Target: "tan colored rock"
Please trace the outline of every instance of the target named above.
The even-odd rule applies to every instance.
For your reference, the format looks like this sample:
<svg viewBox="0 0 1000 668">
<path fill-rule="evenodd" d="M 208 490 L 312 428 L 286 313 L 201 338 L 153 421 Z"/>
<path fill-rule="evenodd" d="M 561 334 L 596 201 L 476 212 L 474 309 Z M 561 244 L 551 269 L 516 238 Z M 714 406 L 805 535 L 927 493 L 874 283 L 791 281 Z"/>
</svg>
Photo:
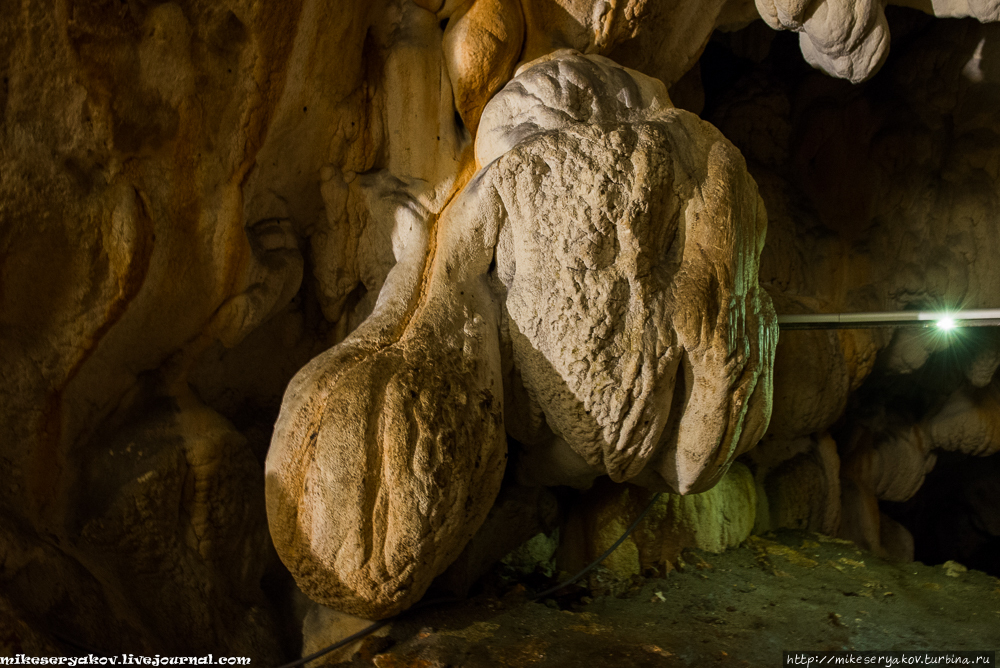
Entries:
<svg viewBox="0 0 1000 668">
<path fill-rule="evenodd" d="M 271 533 L 279 553 L 305 593 L 318 602 L 371 619 L 391 616 L 413 604 L 459 553 L 486 516 L 499 488 L 505 456 L 496 308 L 483 282 L 499 220 L 476 215 L 477 190 L 474 182 L 433 225 L 402 205 L 397 211 L 394 235 L 397 264 L 390 273 L 372 316 L 345 341 L 312 361 L 290 382 L 267 459 L 267 501 Z"/>
<path fill-rule="evenodd" d="M 685 548 L 719 552 L 737 546 L 750 536 L 757 510 L 757 496 L 753 477 L 745 466 L 736 462 L 716 486 L 706 492 L 688 495 L 662 494 L 638 527 L 602 564 L 617 576 L 623 578 L 644 573 L 648 569 L 671 570 Z M 561 568 L 573 573 L 595 559 L 616 542 L 651 501 L 652 492 L 632 485 L 611 485 L 605 479 L 584 495 L 579 505 L 572 509 L 558 557 Z"/>
<path fill-rule="evenodd" d="M 757 9 L 766 23 L 776 30 L 791 30 L 800 34 L 800 49 L 807 62 L 830 75 L 856 83 L 867 80 L 877 72 L 884 62 L 889 50 L 890 34 L 884 11 L 885 3 L 915 8 L 938 17 L 973 17 L 982 22 L 1000 21 L 1000 4 L 993 0 L 892 0 L 888 3 L 878 0 L 756 0 Z"/>
<path fill-rule="evenodd" d="M 355 174 L 388 165 L 415 183 L 421 207 L 439 211 L 452 189 L 468 136 L 458 128 L 435 14 L 398 2 L 341 5 L 309 2 L 273 7 L 202 3 L 75 7 L 72 17 L 43 3 L 16 14 L 2 29 L 4 79 L 0 96 L 3 263 L 1 372 L 8 379 L 0 401 L 5 447 L 2 456 L 10 482 L 2 511 L 19 522 L 7 528 L 2 586 L 20 592 L 28 616 L 51 619 L 51 606 L 64 598 L 89 602 L 53 622 L 89 646 L 137 651 L 156 638 L 180 650 L 209 651 L 222 644 L 264 661 L 277 662 L 278 631 L 258 582 L 274 567 L 264 521 L 260 439 L 238 433 L 267 423 L 275 385 L 279 397 L 292 372 L 325 346 L 329 325 L 290 302 L 299 291 L 307 248 L 322 307 L 343 329 L 364 303 L 352 303 L 362 272 L 378 283 L 393 264 L 392 247 L 367 226 L 369 180 Z M 23 555 L 40 554 L 49 589 L 37 595 L 23 583 L 40 579 Z M 215 411 L 245 417 L 239 428 Z M 50 553 L 42 548 L 49 539 L 62 547 Z"/>
<path fill-rule="evenodd" d="M 862 432 L 844 462 L 843 475 L 854 483 L 858 494 L 869 494 L 874 499 L 890 501 L 904 501 L 913 497 L 923 484 L 925 477 L 935 466 L 938 451 L 960 452 L 972 456 L 988 456 L 1000 451 L 1000 395 L 994 383 L 984 390 L 962 387 L 953 392 L 939 409 L 916 425 L 901 427 L 876 436 Z M 864 525 L 873 521 L 854 516 L 852 521 Z"/>
<path fill-rule="evenodd" d="M 843 463 L 843 475 L 857 483 L 861 487 L 872 492 L 877 498 L 892 501 L 904 501 L 912 496 L 923 483 L 924 477 L 934 467 L 933 444 L 920 430 L 903 429 L 878 436 L 862 431 L 855 435 L 855 441 L 849 444 Z"/>
<path fill-rule="evenodd" d="M 1000 451 L 1000 409 L 996 384 L 991 382 L 984 390 L 963 385 L 952 392 L 941 406 L 916 423 L 908 424 L 900 420 L 891 428 L 875 433 L 862 428 L 857 429 L 844 457 L 842 475 L 845 482 L 841 535 L 881 555 L 903 560 L 913 559 L 913 540 L 907 529 L 879 511 L 878 500 L 901 502 L 912 498 L 923 485 L 926 477 L 935 467 L 939 451 L 959 452 L 972 456 L 988 456 Z"/>
<path fill-rule="evenodd" d="M 769 212 L 768 240 L 761 261 L 761 281 L 770 291 L 779 313 L 985 307 L 1000 286 L 996 263 L 984 260 L 984 251 L 997 245 L 996 229 L 987 212 L 994 204 L 998 174 L 994 150 L 998 118 L 984 101 L 996 97 L 995 54 L 989 47 L 996 28 L 968 21 L 932 23 L 915 14 L 895 13 L 902 26 L 917 25 L 926 31 L 880 73 L 880 82 L 849 89 L 816 75 L 805 77 L 786 98 L 781 83 L 764 75 L 744 82 L 742 90 L 712 120 L 743 149 Z M 797 523 L 815 515 L 816 488 L 829 474 L 807 473 L 816 481 L 791 494 L 801 476 L 810 442 L 837 422 L 855 425 L 838 448 L 844 474 L 840 531 L 874 550 L 904 559 L 913 552 L 905 530 L 879 513 L 878 500 L 904 501 L 915 493 L 934 464 L 937 442 L 970 452 L 991 452 L 990 391 L 995 369 L 995 337 L 969 330 L 951 337 L 929 330 L 783 332 L 776 352 L 774 408 L 768 435 L 750 457 L 769 469 L 757 472 L 763 504 L 783 506 L 782 511 L 768 509 L 766 527 L 776 512 Z M 797 471 L 784 482 L 769 477 L 782 459 Z M 860 399 L 854 394 L 868 378 L 871 382 Z M 783 22 L 806 6 L 789 7 Z M 958 52 L 944 45 L 965 44 Z"/>
<path fill-rule="evenodd" d="M 910 7 L 941 18 L 954 18 L 971 17 L 983 22 L 992 22 L 1000 20 L 1000 4 L 994 0 L 891 0 L 891 4 Z"/>
<path fill-rule="evenodd" d="M 755 478 L 757 482 L 757 516 L 753 532 L 760 533 L 781 528 L 792 528 L 836 535 L 840 526 L 841 504 L 841 466 L 836 444 L 827 433 L 817 438 L 802 438 L 795 442 L 783 442 L 772 438 L 766 439 L 748 455 L 756 466 Z"/>
<path fill-rule="evenodd" d="M 973 387 L 982 388 L 990 384 L 995 375 L 997 369 L 1000 365 L 1000 337 L 992 332 L 986 336 L 981 337 L 976 341 L 977 347 L 967 365 L 964 371 L 966 378 Z"/>
<path fill-rule="evenodd" d="M 286 215 L 245 208 L 244 181 L 255 163 L 281 91 L 302 3 L 276 8 L 241 4 L 88 5 L 72 8 L 44 2 L 9 11 L 2 27 L 3 59 L 0 101 L 0 228 L 3 240 L 0 318 L 2 460 L 6 480 L 0 513 L 13 522 L 3 530 L 4 555 L 0 581 L 29 619 L 44 620 L 77 642 L 109 651 L 153 649 L 163 643 L 184 651 L 207 652 L 222 645 L 264 661 L 280 660 L 274 617 L 259 584 L 269 562 L 257 460 L 231 422 L 206 406 L 188 387 L 189 372 L 208 348 L 236 345 L 281 310 L 298 290 L 304 268 L 297 240 Z"/>
<path fill-rule="evenodd" d="M 708 489 L 722 475 L 731 459 L 754 444 L 765 428 L 769 414 L 770 361 L 774 332 L 769 299 L 755 287 L 755 257 L 766 219 L 752 183 L 743 177 L 741 160 L 713 130 L 688 113 L 671 108 L 661 85 L 603 59 L 561 52 L 525 71 L 487 107 L 476 147 L 479 162 L 497 161 L 491 169 L 510 224 L 501 233 L 497 256 L 497 274 L 506 289 L 505 302 L 515 370 L 525 385 L 528 414 L 536 404 L 554 434 L 592 469 L 620 482 L 644 474 L 643 483 L 685 492 Z M 680 137 L 699 136 L 700 156 L 689 160 Z M 715 304 L 708 320 L 685 305 L 707 300 Z M 519 435 L 524 442 L 547 447 L 544 433 Z M 674 394 L 675 383 L 684 389 L 684 396 Z"/>
<path fill-rule="evenodd" d="M 855 83 L 869 79 L 881 66 L 889 51 L 889 33 L 882 0 L 757 0 L 757 7 L 761 16 L 773 29 L 792 30 L 800 34 L 800 48 L 807 62 L 829 74 Z"/>
<path fill-rule="evenodd" d="M 666 85 L 697 109 L 701 95 L 699 56 L 716 27 L 733 30 L 757 16 L 753 2 L 729 1 L 477 0 L 255 3 L 199 0 L 182 3 L 28 3 L 6 13 L 0 32 L 0 452 L 5 482 L 0 499 L 0 580 L 6 624 L 43 647 L 50 629 L 108 651 L 171 646 L 200 653 L 225 645 L 262 661 L 279 662 L 276 612 L 259 584 L 282 581 L 266 532 L 261 467 L 282 393 L 296 370 L 339 341 L 350 362 L 312 378 L 331 382 L 357 446 L 361 423 L 383 424 L 399 458 L 418 451 L 399 425 L 425 424 L 428 433 L 457 423 L 495 466 L 461 490 L 415 474 L 402 479 L 437 490 L 393 497 L 402 516 L 394 580 L 373 561 L 361 590 L 406 581 L 406 559 L 427 557 L 412 592 L 380 593 L 384 613 L 408 601 L 460 548 L 495 491 L 503 431 L 519 441 L 522 480 L 586 488 L 606 474 L 653 487 L 708 487 L 766 423 L 767 340 L 748 341 L 731 367 L 724 314 L 743 301 L 749 330 L 768 331 L 764 295 L 754 296 L 756 264 L 780 312 L 987 306 L 1000 287 L 997 247 L 997 28 L 970 21 L 932 22 L 901 14 L 913 40 L 875 87 L 845 91 L 819 76 L 796 82 L 741 83 L 715 121 L 746 155 L 771 217 L 766 248 L 760 252 L 763 215 L 742 162 L 720 135 L 665 101 Z M 913 383 L 961 345 L 900 334 L 844 333 L 783 335 L 773 380 L 778 390 L 757 489 L 781 522 L 831 525 L 832 456 L 821 435 L 859 403 L 850 397 L 871 373 Z M 878 515 L 878 498 L 902 498 L 916 489 L 937 448 L 984 454 L 995 444 L 995 345 L 978 341 L 953 378 L 921 396 L 940 394 L 921 417 L 899 415 L 875 398 L 870 414 L 845 418 L 876 437 L 840 443 L 846 473 L 843 525 L 879 549 L 905 554 L 906 534 Z M 871 74 L 886 45 L 880 2 L 767 4 L 769 23 L 799 32 L 811 62 L 852 81 Z M 531 139 L 513 104 L 480 129 L 476 119 L 522 61 L 566 47 L 610 57 L 633 73 L 598 59 L 574 92 L 597 105 L 591 117 L 548 94 L 529 121 L 545 131 Z M 477 133 L 484 162 L 499 159 L 464 205 L 479 213 L 444 211 L 466 180 Z M 904 0 L 930 14 L 997 19 L 996 2 Z M 503 402 L 504 429 L 460 421 L 484 384 Z M 470 517 L 434 525 L 437 543 L 418 536 L 431 505 L 460 515 L 470 497 Z M 640 224 L 653 215 L 673 210 L 678 240 L 670 246 Z M 644 252 L 687 264 L 688 277 L 643 272 Z M 694 216 L 722 219 L 734 244 L 696 235 Z M 429 256 L 452 259 L 474 290 L 433 273 Z M 596 185 L 606 169 L 629 177 L 602 194 L 569 187 L 578 179 Z M 554 270 L 565 260 L 591 262 L 579 287 Z M 637 215 L 608 235 L 611 204 Z M 663 369 L 639 365 L 662 351 L 679 351 Z M 426 404 L 378 390 L 413 385 Z M 391 407 L 382 418 L 361 415 L 363 399 Z M 359 508 L 325 498 L 335 519 Z M 326 466 L 365 455 L 356 448 L 326 458 Z M 727 384 L 740 363 L 747 375 L 742 389 Z M 762 61 L 768 42 L 755 40 L 751 61 Z M 727 285 L 730 266 L 749 288 Z M 728 420 L 732 434 L 701 430 Z M 450 237 L 455 229 L 473 230 L 474 240 Z M 628 283 L 628 301 L 607 289 Z M 463 471 L 472 457 L 463 449 L 455 460 Z M 645 414 L 661 421 L 643 434 Z M 566 322 L 558 337 L 543 327 Z"/>
<path fill-rule="evenodd" d="M 745 466 L 736 462 L 716 486 L 706 492 L 689 496 L 667 495 L 662 506 L 659 501 L 651 513 L 650 521 L 637 536 L 641 553 L 660 552 L 665 557 L 679 545 L 688 546 L 713 552 L 720 552 L 740 544 L 751 534 L 757 502 L 752 476 Z"/>
<path fill-rule="evenodd" d="M 608 14 L 613 15 L 608 24 L 614 27 L 614 39 L 607 47 L 597 51 L 626 66 L 662 80 L 675 96 L 675 85 L 681 82 L 684 87 L 700 89 L 702 82 L 697 62 L 715 30 L 737 30 L 760 18 L 752 1 L 742 0 L 708 0 L 698 3 L 679 3 L 668 0 L 645 1 L 642 11 L 631 14 L 619 4 Z M 676 105 L 687 109 L 680 100 L 674 99 Z"/>
<path fill-rule="evenodd" d="M 398 23 L 381 26 L 381 30 L 386 31 L 386 59 L 380 75 L 378 96 L 383 116 L 379 120 L 385 124 L 385 168 L 393 175 L 407 180 L 420 203 L 435 213 L 439 213 L 456 188 L 456 181 L 463 166 L 463 152 L 470 142 L 467 133 L 455 123 L 455 100 L 449 70 L 455 63 L 454 53 L 449 59 L 442 49 L 442 33 L 435 15 L 415 7 L 411 1 L 402 3 Z"/>
<path fill-rule="evenodd" d="M 715 29 L 737 29 L 757 19 L 758 15 L 752 0 L 711 0 L 694 3 L 680 3 L 673 0 L 629 0 L 622 2 L 607 2 L 603 0 L 522 0 L 525 20 L 525 43 L 521 58 L 522 62 L 529 62 L 563 48 L 571 48 L 587 54 L 607 56 L 619 63 L 659 79 L 670 88 L 693 68 Z"/>
<path fill-rule="evenodd" d="M 991 383 L 984 392 L 973 388 L 961 388 L 952 394 L 938 413 L 929 419 L 924 429 L 934 447 L 948 451 L 955 451 L 974 456 L 987 456 L 1000 451 L 1000 387 L 995 383 Z"/>
<path fill-rule="evenodd" d="M 752 182 L 725 140 L 692 115 L 670 108 L 662 85 L 601 58 L 566 51 L 530 64 L 485 109 L 475 150 L 484 167 L 434 222 L 398 184 L 386 179 L 372 201 L 393 202 L 395 267 L 390 271 L 372 316 L 342 343 L 312 361 L 290 384 L 268 456 L 267 484 L 269 524 L 279 553 L 307 595 L 324 604 L 374 619 L 391 615 L 414 603 L 463 548 L 484 519 L 499 487 L 505 449 L 501 380 L 500 303 L 505 304 L 515 366 L 550 427 L 580 456 L 616 481 L 634 478 L 648 466 L 648 482 L 685 493 L 711 488 L 735 456 L 753 445 L 767 426 L 774 324 L 770 302 L 756 285 L 755 268 L 766 219 Z M 488 292 L 486 277 L 495 249 L 501 301 Z M 712 302 L 710 319 L 688 306 Z M 689 156 L 691 135 L 699 137 L 696 156 Z M 679 373 L 684 395 L 673 396 Z"/>
<path fill-rule="evenodd" d="M 897 522 L 880 511 L 876 496 L 863 486 L 858 486 L 849 480 L 845 480 L 842 493 L 842 507 L 843 519 L 838 536 L 852 541 L 860 547 L 870 551 L 883 558 L 899 561 L 912 561 L 914 550 L 913 538 L 908 530 Z"/>
<path fill-rule="evenodd" d="M 443 47 L 456 100 L 455 105 L 469 131 L 475 136 L 483 109 L 492 96 L 510 80 L 520 55 L 524 38 L 524 21 L 519 0 L 471 0 L 451 16 L 443 37 Z"/>
</svg>

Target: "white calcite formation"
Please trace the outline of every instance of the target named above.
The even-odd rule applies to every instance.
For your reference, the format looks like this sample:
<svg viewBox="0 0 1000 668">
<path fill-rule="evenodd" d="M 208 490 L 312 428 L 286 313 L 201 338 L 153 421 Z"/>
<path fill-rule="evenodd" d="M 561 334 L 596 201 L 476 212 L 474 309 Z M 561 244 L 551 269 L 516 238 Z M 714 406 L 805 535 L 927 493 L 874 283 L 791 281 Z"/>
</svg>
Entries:
<svg viewBox="0 0 1000 668">
<path fill-rule="evenodd" d="M 554 481 L 576 469 L 557 465 L 555 457 L 563 457 L 619 482 L 639 477 L 649 485 L 684 493 L 704 491 L 717 481 L 733 458 L 757 442 L 770 416 L 770 368 L 777 331 L 769 299 L 756 285 L 756 267 L 767 216 L 741 158 L 720 134 L 688 112 L 672 108 L 661 84 L 603 59 L 559 52 L 519 75 L 487 107 L 476 148 L 479 161 L 494 163 L 488 170 L 509 221 L 501 231 L 495 262 L 504 305 L 505 343 L 510 346 L 512 383 L 524 383 L 511 392 L 509 430 L 526 448 L 529 462 L 536 446 L 553 462 L 537 470 Z M 540 429 L 520 415 L 542 414 L 549 429 Z M 712 303 L 709 309 L 691 308 L 694 303 Z"/>
<path fill-rule="evenodd" d="M 756 0 L 756 5 L 761 17 L 775 30 L 790 30 L 800 34 L 799 44 L 803 57 L 813 66 L 833 76 L 856 83 L 869 79 L 884 63 L 890 48 L 889 26 L 885 14 L 885 0 Z M 1000 21 L 1000 4 L 994 0 L 897 0 L 891 4 L 911 6 L 941 17 L 973 17 L 984 22 Z"/>
<path fill-rule="evenodd" d="M 415 602 L 457 555 L 482 522 L 500 487 L 506 450 L 504 423 L 530 451 L 565 446 L 581 465 L 618 482 L 635 479 L 683 494 L 709 489 L 735 458 L 760 440 L 770 416 L 770 373 L 777 331 L 770 299 L 757 285 L 756 268 L 766 228 L 766 213 L 740 155 L 714 128 L 670 104 L 663 84 L 600 57 L 562 51 L 530 63 L 487 106 L 480 121 L 475 158 L 483 166 L 434 222 L 403 201 L 396 210 L 393 243 L 396 259 L 372 315 L 342 343 L 315 359 L 291 381 L 267 461 L 267 497 L 272 538 L 303 591 L 319 602 L 372 618 L 392 615 Z M 568 469 L 552 461 L 541 474 L 558 480 Z M 400 190 L 386 189 L 379 197 L 399 197 Z"/>
</svg>

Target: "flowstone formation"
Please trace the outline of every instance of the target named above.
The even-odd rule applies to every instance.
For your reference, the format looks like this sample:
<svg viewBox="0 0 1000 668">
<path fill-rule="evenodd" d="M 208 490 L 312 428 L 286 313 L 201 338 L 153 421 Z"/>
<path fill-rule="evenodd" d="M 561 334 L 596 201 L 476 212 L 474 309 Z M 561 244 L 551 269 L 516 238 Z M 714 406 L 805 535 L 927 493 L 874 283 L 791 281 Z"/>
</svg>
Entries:
<svg viewBox="0 0 1000 668">
<path fill-rule="evenodd" d="M 716 109 L 712 120 L 744 150 L 751 171 L 769 205 L 769 234 L 761 265 L 761 279 L 781 313 L 996 307 L 1000 286 L 997 264 L 985 259 L 1000 242 L 994 211 L 997 201 L 999 118 L 997 114 L 997 25 L 936 21 L 913 12 L 890 12 L 902 48 L 870 83 L 852 87 L 803 70 L 777 83 L 774 62 L 787 55 L 780 47 L 743 79 L 728 101 Z M 983 457 L 1000 451 L 996 400 L 997 334 L 993 327 L 950 331 L 930 330 L 855 330 L 783 333 L 775 364 L 774 419 L 762 444 L 751 453 L 768 507 L 758 512 L 758 529 L 785 527 L 835 532 L 885 556 L 911 560 L 914 548 L 909 531 L 880 509 L 879 502 L 903 502 L 915 494 L 941 451 Z"/>
<path fill-rule="evenodd" d="M 740 155 L 712 126 L 670 105 L 663 83 L 619 67 L 606 58 L 562 51 L 523 66 L 521 72 L 485 107 L 475 145 L 479 170 L 433 224 L 414 214 L 415 202 L 400 201 L 393 236 L 397 264 L 388 275 L 373 314 L 345 341 L 314 360 L 291 383 L 276 427 L 266 467 L 269 521 L 277 550 L 305 593 L 319 602 L 366 617 L 388 617 L 415 603 L 483 523 L 505 473 L 506 428 L 522 445 L 531 468 L 551 484 L 585 475 L 633 481 L 683 494 L 707 490 L 722 476 L 733 459 L 760 440 L 770 415 L 770 373 L 777 330 L 769 297 L 757 286 L 756 269 L 767 217 Z"/>
<path fill-rule="evenodd" d="M 1000 346 L 993 331 L 939 338 L 896 331 L 776 334 L 772 313 L 998 306 L 1000 91 L 996 1 L 852 0 L 392 0 L 321 2 L 40 0 L 4 7 L 0 48 L 0 587 L 0 648 L 43 655 L 69 651 L 204 654 L 224 648 L 274 665 L 334 629 L 321 602 L 368 618 L 389 615 L 412 604 L 431 583 L 457 592 L 534 533 L 561 530 L 557 561 L 568 569 L 604 551 L 657 490 L 668 490 L 613 565 L 621 575 L 667 568 L 684 546 L 721 550 L 769 528 L 792 527 L 838 534 L 897 559 L 920 553 L 908 529 L 924 479 L 939 457 L 994 457 L 1000 445 L 996 375 Z M 989 545 L 997 528 L 991 482 L 980 477 L 968 488 L 965 521 Z"/>
</svg>

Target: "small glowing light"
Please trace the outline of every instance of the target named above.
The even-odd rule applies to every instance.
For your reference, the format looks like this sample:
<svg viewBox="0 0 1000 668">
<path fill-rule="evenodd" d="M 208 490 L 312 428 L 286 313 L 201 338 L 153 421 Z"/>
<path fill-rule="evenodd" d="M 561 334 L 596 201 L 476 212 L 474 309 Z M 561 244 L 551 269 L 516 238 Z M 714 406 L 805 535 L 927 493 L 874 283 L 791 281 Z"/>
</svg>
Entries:
<svg viewBox="0 0 1000 668">
<path fill-rule="evenodd" d="M 954 329 L 956 325 L 954 319 L 949 317 L 945 317 L 937 322 L 937 327 L 944 331 L 948 331 Z"/>
</svg>

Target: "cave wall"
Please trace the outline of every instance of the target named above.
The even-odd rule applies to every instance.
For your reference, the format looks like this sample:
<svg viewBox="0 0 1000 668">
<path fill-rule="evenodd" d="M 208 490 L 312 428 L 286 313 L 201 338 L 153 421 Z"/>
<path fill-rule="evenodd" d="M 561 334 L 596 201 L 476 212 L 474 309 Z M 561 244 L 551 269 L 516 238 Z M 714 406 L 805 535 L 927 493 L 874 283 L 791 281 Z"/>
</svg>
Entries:
<svg viewBox="0 0 1000 668">
<path fill-rule="evenodd" d="M 763 82 L 774 76 L 766 65 L 744 79 L 736 99 L 721 106 L 713 118 L 724 132 L 744 116 L 757 117 L 769 132 L 741 146 L 769 205 L 769 245 L 762 259 L 762 278 L 783 313 L 924 309 L 941 311 L 993 307 L 998 278 L 994 264 L 986 259 L 998 242 L 992 211 L 996 208 L 997 140 L 996 92 L 989 83 L 996 75 L 995 55 L 990 54 L 995 25 L 940 21 L 899 9 L 889 13 L 899 49 L 869 82 L 854 87 L 807 72 L 785 78 L 785 95 Z M 948 332 L 934 330 L 791 332 L 783 334 L 776 365 L 775 419 L 754 458 L 767 469 L 796 449 L 832 474 L 839 468 L 842 501 L 841 534 L 881 553 L 907 559 L 913 552 L 891 519 L 872 514 L 874 499 L 899 502 L 914 495 L 939 450 L 983 456 L 996 452 L 996 408 L 992 379 L 996 366 L 996 332 L 992 327 Z M 767 97 L 751 103 L 746 94 L 760 85 L 769 88 Z M 809 252 L 785 253 L 780 250 L 808 239 Z M 836 453 L 823 451 L 827 434 L 836 442 Z M 807 526 L 828 531 L 836 526 L 809 520 Z M 770 510 L 772 521 L 784 512 L 780 502 Z M 838 483 L 828 472 L 826 487 L 832 490 Z M 762 104 L 753 113 L 742 105 Z M 741 134 L 735 126 L 726 136 Z"/>
<path fill-rule="evenodd" d="M 295 650 L 285 600 L 295 588 L 275 549 L 265 504 L 265 462 L 286 389 L 297 372 L 330 350 L 336 374 L 350 340 L 393 295 L 417 294 L 390 274 L 426 262 L 427 238 L 399 237 L 399 221 L 440 221 L 435 244 L 456 249 L 454 259 L 485 292 L 464 308 L 518 318 L 497 296 L 515 290 L 508 258 L 536 263 L 534 300 L 543 297 L 548 256 L 505 253 L 535 230 L 467 257 L 457 209 L 474 173 L 501 158 L 512 164 L 495 186 L 505 210 L 532 212 L 511 148 L 480 128 L 507 127 L 485 110 L 524 65 L 570 48 L 631 81 L 670 112 L 691 138 L 671 140 L 670 154 L 697 163 L 703 144 L 735 147 L 724 183 L 713 220 L 743 219 L 760 197 L 760 249 L 734 254 L 731 266 L 749 257 L 751 284 L 778 313 L 997 306 L 1000 62 L 996 3 L 847 3 L 512 0 L 253 3 L 40 0 L 5 4 L 0 37 L 0 420 L 2 435 L 0 620 L 24 651 L 57 652 L 67 640 L 103 651 L 209 651 L 221 645 L 268 662 Z M 704 479 L 703 495 L 663 497 L 647 534 L 636 536 L 620 567 L 625 572 L 667 562 L 685 545 L 722 549 L 754 532 L 789 526 L 841 534 L 887 556 L 912 557 L 912 537 L 878 505 L 913 498 L 940 450 L 984 457 L 999 449 L 996 371 L 1000 344 L 992 330 L 937 336 L 925 332 L 868 330 L 781 334 L 772 366 L 766 353 L 752 365 L 769 386 L 759 445 L 738 442 Z M 584 490 L 565 509 L 565 562 L 596 556 L 663 483 L 601 454 L 580 468 L 581 447 L 563 448 L 577 414 L 530 395 L 545 385 L 544 367 L 523 361 L 560 341 L 496 337 L 494 367 L 505 405 L 505 429 L 492 426 L 492 468 L 474 516 L 446 539 L 421 581 L 426 587 L 463 549 L 488 516 L 504 472 L 500 449 L 509 448 L 520 486 L 571 485 Z M 436 353 L 436 333 L 468 330 L 455 320 L 414 334 L 415 349 Z M 688 204 L 709 182 L 690 175 L 691 188 L 676 187 L 663 210 Z M 764 342 L 770 324 L 761 305 L 746 330 Z M 539 192 L 575 194 L 571 175 Z M 636 120 L 602 110 L 594 127 Z M 418 370 L 405 387 L 431 388 L 433 377 Z M 538 493 L 518 507 L 538 522 Z M 455 425 L 486 423 L 454 409 Z M 691 313 L 707 312 L 710 299 L 691 298 Z M 438 476 L 431 487 L 452 491 L 451 480 Z M 463 282 L 440 281 L 439 295 Z M 611 86 L 616 73 L 586 87 Z M 429 423 L 443 413 L 432 401 Z M 352 608 L 370 617 L 388 611 Z"/>
</svg>

